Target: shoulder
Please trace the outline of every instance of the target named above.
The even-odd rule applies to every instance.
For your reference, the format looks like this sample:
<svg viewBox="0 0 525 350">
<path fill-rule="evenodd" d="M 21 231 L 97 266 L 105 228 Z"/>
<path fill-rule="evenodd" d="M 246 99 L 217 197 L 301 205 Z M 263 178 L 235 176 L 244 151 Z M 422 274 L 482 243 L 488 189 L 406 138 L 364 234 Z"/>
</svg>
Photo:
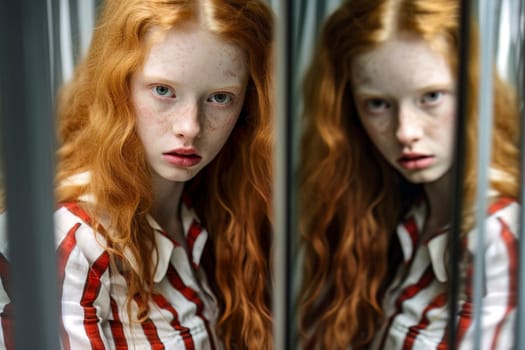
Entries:
<svg viewBox="0 0 525 350">
<path fill-rule="evenodd" d="M 101 233 L 96 232 L 91 225 L 89 216 L 76 204 L 72 203 L 59 206 L 54 214 L 55 234 L 55 240 L 59 254 L 69 256 L 74 253 L 83 257 L 90 263 L 97 261 L 103 256 L 107 255 L 105 247 L 106 241 Z"/>
<path fill-rule="evenodd" d="M 8 256 L 8 245 L 7 228 L 7 224 L 6 220 L 7 216 L 7 212 L 5 211 L 0 213 L 0 254 L 7 258 Z"/>
<path fill-rule="evenodd" d="M 486 222 L 488 228 L 487 231 L 491 232 L 495 231 L 496 233 L 504 229 L 509 231 L 513 235 L 517 237 L 519 225 L 521 206 L 517 200 L 509 197 L 500 197 L 491 204 L 488 209 L 489 213 Z"/>
<path fill-rule="evenodd" d="M 487 248 L 494 245 L 502 244 L 508 246 L 517 245 L 520 215 L 521 206 L 517 200 L 509 197 L 500 197 L 491 203 L 488 209 L 488 214 L 484 222 L 485 236 L 485 245 Z M 469 248 L 472 252 L 476 250 L 477 242 L 480 232 L 480 227 L 478 226 L 469 233 Z"/>
</svg>

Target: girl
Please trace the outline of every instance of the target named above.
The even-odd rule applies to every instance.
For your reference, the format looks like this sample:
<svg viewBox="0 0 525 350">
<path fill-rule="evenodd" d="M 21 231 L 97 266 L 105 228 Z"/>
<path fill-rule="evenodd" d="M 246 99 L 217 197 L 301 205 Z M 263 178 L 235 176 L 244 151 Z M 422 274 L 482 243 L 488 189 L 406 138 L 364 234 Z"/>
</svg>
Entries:
<svg viewBox="0 0 525 350">
<path fill-rule="evenodd" d="M 57 196 L 59 204 L 55 216 L 59 261 L 62 343 L 65 348 L 78 349 L 150 349 L 267 349 L 271 343 L 269 251 L 271 240 L 270 216 L 271 206 L 271 76 L 272 14 L 264 2 L 257 0 L 107 0 L 104 5 L 87 57 L 79 66 L 72 81 L 62 89 L 59 101 L 59 122 L 60 146 L 58 151 Z"/>
<path fill-rule="evenodd" d="M 448 232 L 456 117 L 467 118 L 468 132 L 466 141 L 468 155 L 463 193 L 465 201 L 461 229 L 465 255 L 460 267 L 461 277 L 458 312 L 458 347 L 468 349 L 473 347 L 472 290 L 472 273 L 476 234 L 474 219 L 475 169 L 477 114 L 474 103 L 470 103 L 467 115 L 456 116 L 456 79 L 459 38 L 459 0 L 353 0 L 341 6 L 330 18 L 324 27 L 317 52 L 305 82 L 305 101 L 306 127 L 302 146 L 301 225 L 305 256 L 304 281 L 301 293 L 301 330 L 307 347 L 323 349 L 369 348 L 376 349 L 434 349 L 446 347 L 448 310 L 447 236 Z M 484 348 L 511 348 L 515 302 L 518 202 L 518 126 L 516 104 L 509 89 L 496 76 L 494 88 L 493 154 L 490 172 L 489 212 L 485 224 L 488 228 L 484 253 L 486 264 L 482 319 Z M 478 59 L 474 58 L 469 66 L 469 90 L 475 92 L 478 76 Z M 472 52 L 477 52 L 474 39 Z"/>
</svg>

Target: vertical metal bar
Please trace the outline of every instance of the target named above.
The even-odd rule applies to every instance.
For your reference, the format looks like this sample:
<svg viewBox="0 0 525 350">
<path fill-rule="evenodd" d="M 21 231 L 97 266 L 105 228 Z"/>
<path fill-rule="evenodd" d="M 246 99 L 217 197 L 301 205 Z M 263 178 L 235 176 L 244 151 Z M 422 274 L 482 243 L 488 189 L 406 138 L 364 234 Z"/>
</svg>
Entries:
<svg viewBox="0 0 525 350">
<path fill-rule="evenodd" d="M 289 309 L 290 291 L 289 283 L 290 279 L 290 246 L 291 198 L 290 194 L 291 172 L 291 149 L 290 140 L 291 130 L 290 107 L 290 89 L 292 85 L 290 57 L 291 31 L 292 20 L 291 1 L 280 1 L 275 8 L 276 16 L 276 63 L 275 84 L 276 88 L 275 103 L 275 127 L 276 131 L 274 200 L 275 230 L 274 235 L 274 261 L 275 285 L 273 297 L 274 335 L 274 350 L 281 350 L 293 349 L 291 342 L 291 322 Z"/>
<path fill-rule="evenodd" d="M 488 171 L 490 167 L 492 130 L 493 96 L 493 74 L 495 42 L 495 20 L 494 1 L 490 0 L 480 2 L 479 22 L 480 34 L 480 72 L 478 109 L 479 113 L 478 132 L 478 145 L 476 209 L 476 223 L 477 229 L 476 244 L 476 253 L 474 257 L 474 275 L 473 279 L 474 301 L 474 349 L 481 349 L 481 337 L 483 298 L 485 266 L 485 258 L 484 249 L 486 233 L 486 227 L 485 222 L 488 204 Z"/>
<path fill-rule="evenodd" d="M 521 45 L 517 62 L 519 62 L 518 72 L 520 77 L 518 89 L 520 99 L 519 101 L 521 109 L 520 127 L 521 159 L 520 201 L 522 210 L 520 217 L 520 222 L 518 235 L 519 239 L 519 252 L 518 257 L 519 261 L 518 276 L 518 288 L 517 293 L 518 297 L 517 314 L 515 329 L 515 349 L 525 349 L 525 239 L 524 235 L 525 229 L 525 163 L 525 76 L 525 68 L 523 59 L 523 55 L 525 48 L 525 29 L 523 28 L 525 19 L 525 6 L 523 0 L 520 4 L 518 19 L 522 22 L 520 28 L 521 42 L 517 45 Z"/>
<path fill-rule="evenodd" d="M 51 86 L 51 91 L 55 93 L 63 80 L 62 77 L 62 63 L 60 45 L 61 45 L 59 33 L 60 29 L 59 14 L 59 0 L 47 0 L 49 32 L 50 64 Z"/>
<path fill-rule="evenodd" d="M 86 53 L 88 49 L 89 45 L 91 41 L 92 33 L 95 23 L 95 5 L 94 0 L 77 0 L 78 4 L 77 5 L 78 14 L 77 17 L 79 20 L 78 24 L 79 30 L 79 47 L 77 61 L 83 57 Z"/>
<path fill-rule="evenodd" d="M 0 57 L 0 111 L 7 191 L 7 223 L 12 289 L 14 293 L 15 331 L 14 338 L 16 349 L 59 349 L 58 332 L 58 306 L 55 251 L 52 216 L 54 205 L 52 188 L 54 165 L 52 152 L 54 131 L 52 113 L 52 98 L 49 55 L 49 45 L 46 1 L 19 0 L 3 2 L 0 12 L 0 44 L 3 53 Z"/>
<path fill-rule="evenodd" d="M 76 64 L 80 55 L 80 47 L 82 38 L 80 31 L 80 24 L 79 24 L 82 19 L 80 12 L 79 3 L 77 0 L 67 0 L 68 4 L 67 6 L 69 22 L 68 22 L 70 33 L 71 47 L 71 51 L 67 54 L 71 54 L 72 60 L 72 66 L 74 72 L 75 63 Z M 60 30 L 67 29 L 65 28 Z"/>
<path fill-rule="evenodd" d="M 293 13 L 294 21 L 294 38 L 293 42 L 294 48 L 294 52 L 301 52 L 301 47 L 304 46 L 304 41 L 308 36 L 305 37 L 304 33 L 305 33 L 306 22 L 308 17 L 307 14 L 309 5 L 313 2 L 299 2 L 294 5 L 295 12 Z"/>
<path fill-rule="evenodd" d="M 519 242 L 519 251 L 518 288 L 517 293 L 518 297 L 517 310 L 517 315 L 515 331 L 515 349 L 525 349 L 525 240 L 523 235 L 525 224 L 525 214 L 523 205 L 525 198 L 525 137 L 522 136 L 525 131 L 525 113 L 522 109 L 521 116 L 522 114 L 520 127 L 521 133 L 521 178 L 520 201 L 522 208 L 520 219 L 520 226 L 518 236 L 520 237 Z M 521 96 L 523 100 L 525 97 Z"/>
<path fill-rule="evenodd" d="M 471 98 L 468 88 L 468 80 L 469 82 L 468 70 L 471 52 L 470 51 L 471 0 L 462 0 L 460 10 L 460 43 L 458 55 L 458 84 L 457 88 L 458 92 L 457 102 L 455 143 L 456 147 L 454 163 L 455 165 L 452 170 L 454 179 L 452 191 L 454 198 L 454 205 L 451 206 L 451 230 L 448 243 L 448 249 L 450 253 L 449 265 L 450 279 L 448 294 L 448 305 L 449 315 L 447 328 L 448 330 L 448 348 L 452 350 L 456 349 L 457 335 L 457 319 L 459 283 L 459 261 L 461 260 L 462 252 L 460 236 L 461 236 L 461 222 L 463 207 L 463 195 L 462 191 L 465 171 L 464 166 L 465 162 L 466 146 L 464 142 L 467 128 L 465 115 L 467 115 L 469 102 Z"/>
<path fill-rule="evenodd" d="M 72 77 L 74 69 L 73 47 L 72 38 L 72 33 L 70 13 L 69 0 L 59 0 L 59 11 L 60 31 L 59 29 L 60 41 L 61 67 L 62 68 L 61 75 L 63 79 L 67 81 Z"/>
</svg>

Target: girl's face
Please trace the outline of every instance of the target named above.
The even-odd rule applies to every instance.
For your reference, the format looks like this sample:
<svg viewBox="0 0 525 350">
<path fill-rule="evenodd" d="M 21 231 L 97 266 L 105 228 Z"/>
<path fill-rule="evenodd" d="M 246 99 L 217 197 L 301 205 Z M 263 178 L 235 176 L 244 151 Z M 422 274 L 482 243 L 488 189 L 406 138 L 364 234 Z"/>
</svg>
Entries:
<svg viewBox="0 0 525 350">
<path fill-rule="evenodd" d="M 131 96 L 136 115 L 136 130 L 145 150 L 146 157 L 155 178 L 159 178 L 172 182 L 184 182 L 189 180 L 214 159 L 227 140 L 236 123 L 243 105 L 248 78 L 246 54 L 239 48 L 192 24 L 170 30 L 162 40 L 155 43 L 146 57 L 143 68 L 133 75 L 131 85 Z"/>
<path fill-rule="evenodd" d="M 370 139 L 385 159 L 409 181 L 413 183 L 430 183 L 442 178 L 450 169 L 453 161 L 455 120 L 455 82 L 450 69 L 443 55 L 432 49 L 425 41 L 411 37 L 396 37 L 382 44 L 373 50 L 358 56 L 353 63 L 351 82 L 355 101 L 359 117 Z"/>
</svg>

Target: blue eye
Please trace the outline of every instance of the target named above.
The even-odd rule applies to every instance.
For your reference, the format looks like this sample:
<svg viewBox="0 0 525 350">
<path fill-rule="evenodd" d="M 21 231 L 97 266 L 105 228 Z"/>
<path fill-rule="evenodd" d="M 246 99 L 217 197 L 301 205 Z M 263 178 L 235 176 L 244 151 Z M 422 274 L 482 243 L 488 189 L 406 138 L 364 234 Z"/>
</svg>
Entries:
<svg viewBox="0 0 525 350">
<path fill-rule="evenodd" d="M 163 97 L 174 97 L 175 95 L 173 91 L 168 87 L 161 85 L 157 85 L 153 87 L 153 92 L 157 95 Z"/>
<path fill-rule="evenodd" d="M 373 98 L 365 101 L 365 106 L 367 110 L 374 112 L 378 112 L 390 108 L 390 104 L 386 101 L 382 99 L 377 98 Z"/>
<path fill-rule="evenodd" d="M 232 99 L 232 97 L 230 94 L 224 93 L 214 93 L 206 100 L 209 102 L 215 103 L 219 104 L 224 105 L 231 103 Z"/>
<path fill-rule="evenodd" d="M 431 105 L 436 103 L 439 102 L 444 94 L 442 91 L 433 91 L 431 92 L 425 93 L 421 98 L 420 102 L 423 104 L 429 104 Z"/>
</svg>

